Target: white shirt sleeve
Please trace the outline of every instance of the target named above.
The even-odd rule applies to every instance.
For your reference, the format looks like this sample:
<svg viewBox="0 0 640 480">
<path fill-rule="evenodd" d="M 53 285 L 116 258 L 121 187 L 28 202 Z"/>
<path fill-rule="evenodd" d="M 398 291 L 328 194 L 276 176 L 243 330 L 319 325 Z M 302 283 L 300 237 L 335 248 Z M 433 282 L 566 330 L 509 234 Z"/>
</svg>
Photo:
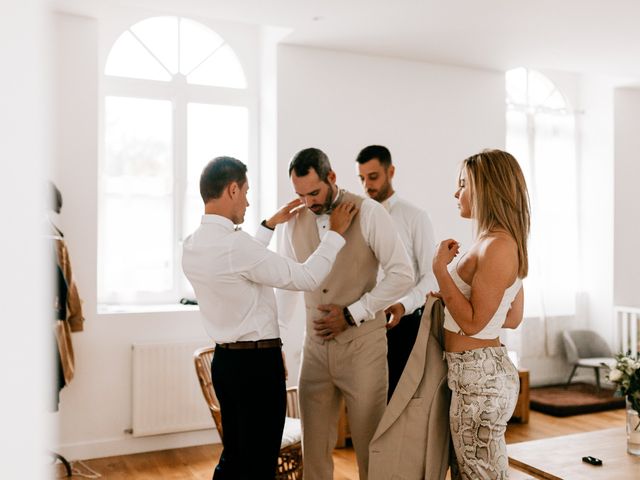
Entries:
<svg viewBox="0 0 640 480">
<path fill-rule="evenodd" d="M 405 314 L 409 314 L 413 312 L 418 308 L 424 305 L 426 298 L 426 294 L 430 291 L 437 290 L 437 285 L 435 277 L 432 270 L 432 261 L 435 251 L 435 238 L 432 223 L 427 213 L 420 210 L 420 215 L 414 218 L 411 227 L 411 236 L 412 248 L 411 255 L 413 255 L 414 264 L 417 268 L 416 274 L 417 280 L 415 286 L 403 297 L 398 301 L 405 307 Z"/>
<path fill-rule="evenodd" d="M 237 240 L 247 242 L 244 248 L 234 249 L 240 254 L 233 256 L 230 260 L 234 269 L 238 270 L 243 277 L 256 283 L 282 289 L 310 291 L 317 289 L 329 273 L 337 255 L 345 243 L 345 239 L 339 234 L 329 230 L 323 237 L 317 249 L 303 264 L 271 251 L 258 241 L 250 236 L 242 236 Z"/>
<path fill-rule="evenodd" d="M 413 286 L 413 271 L 407 254 L 391 217 L 382 205 L 372 199 L 366 199 L 361 203 L 360 214 L 360 225 L 364 239 L 373 251 L 384 273 L 384 277 L 371 291 L 366 293 L 356 302 L 348 306 L 349 311 L 353 317 L 357 326 L 363 321 L 374 318 L 376 313 L 384 309 L 395 302 Z"/>
<path fill-rule="evenodd" d="M 267 248 L 273 236 L 274 231 L 260 224 L 256 233 L 254 237 L 257 240 Z"/>
<path fill-rule="evenodd" d="M 275 294 L 278 313 L 278 322 L 281 336 L 285 337 L 288 330 L 290 320 L 294 316 L 298 302 L 302 296 L 302 292 L 289 290 L 276 289 Z M 291 236 L 296 220 L 295 216 L 286 223 L 276 227 L 278 233 L 277 240 L 277 251 L 282 255 L 293 260 L 297 259 L 293 248 Z"/>
</svg>

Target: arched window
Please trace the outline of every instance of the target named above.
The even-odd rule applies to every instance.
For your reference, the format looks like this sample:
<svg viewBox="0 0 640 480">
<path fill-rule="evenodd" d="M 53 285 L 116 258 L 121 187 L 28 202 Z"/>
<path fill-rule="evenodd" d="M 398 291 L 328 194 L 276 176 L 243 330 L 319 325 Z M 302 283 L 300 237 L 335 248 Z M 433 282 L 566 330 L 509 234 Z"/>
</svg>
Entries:
<svg viewBox="0 0 640 480">
<path fill-rule="evenodd" d="M 520 162 L 527 180 L 532 206 L 532 226 L 529 246 L 530 258 L 529 277 L 526 282 L 525 316 L 552 316 L 571 315 L 575 313 L 578 265 L 577 180 L 575 118 L 565 97 L 548 78 L 539 72 L 522 68 L 517 68 L 506 73 L 507 111 L 507 148 Z"/>
<path fill-rule="evenodd" d="M 161 81 L 170 81 L 184 78 L 188 84 L 193 84 L 244 89 L 247 85 L 244 72 L 232 48 L 217 34 L 206 26 L 188 19 L 176 17 L 154 17 L 137 23 L 121 34 L 111 49 L 105 68 L 105 75 Z"/>
<path fill-rule="evenodd" d="M 241 61 L 227 40 L 203 24 L 186 18 L 163 16 L 145 19 L 131 26 L 119 35 L 109 50 L 104 66 L 103 86 L 103 150 L 99 173 L 99 303 L 104 304 L 127 304 L 174 303 L 191 290 L 180 269 L 181 240 L 198 226 L 202 210 L 198 182 L 201 169 L 211 158 L 221 155 L 234 156 L 251 165 L 250 146 L 255 135 L 250 120 L 254 115 L 256 86 L 250 84 Z"/>
</svg>

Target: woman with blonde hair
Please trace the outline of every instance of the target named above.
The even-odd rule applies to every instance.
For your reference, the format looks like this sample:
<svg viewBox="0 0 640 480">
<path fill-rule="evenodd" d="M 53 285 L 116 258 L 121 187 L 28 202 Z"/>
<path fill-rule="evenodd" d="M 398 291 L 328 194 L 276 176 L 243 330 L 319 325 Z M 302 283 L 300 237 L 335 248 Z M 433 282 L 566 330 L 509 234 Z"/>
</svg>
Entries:
<svg viewBox="0 0 640 480">
<path fill-rule="evenodd" d="M 466 159 L 461 166 L 456 194 L 461 217 L 474 219 L 475 240 L 468 250 L 456 263 L 450 263 L 459 254 L 459 243 L 452 239 L 441 241 L 433 260 L 433 270 L 440 288 L 437 294 L 445 302 L 445 347 L 448 366 L 448 383 L 452 393 L 450 412 L 451 434 L 460 476 L 465 479 L 508 479 L 508 460 L 504 435 L 507 423 L 515 408 L 519 387 L 518 373 L 500 342 L 499 334 L 502 328 L 516 328 L 522 320 L 524 295 L 521 282 L 528 272 L 527 241 L 530 225 L 528 192 L 523 174 L 515 158 L 502 150 L 486 150 Z"/>
</svg>

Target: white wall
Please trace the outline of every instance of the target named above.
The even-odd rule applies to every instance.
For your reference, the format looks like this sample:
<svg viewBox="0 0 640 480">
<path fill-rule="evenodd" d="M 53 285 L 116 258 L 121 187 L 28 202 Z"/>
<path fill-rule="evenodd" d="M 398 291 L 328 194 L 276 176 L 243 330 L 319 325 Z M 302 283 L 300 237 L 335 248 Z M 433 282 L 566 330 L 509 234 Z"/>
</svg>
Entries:
<svg viewBox="0 0 640 480">
<path fill-rule="evenodd" d="M 294 197 L 288 176 L 288 164 L 292 155 L 304 148 L 314 146 L 326 151 L 337 174 L 339 185 L 357 193 L 362 193 L 356 174 L 355 158 L 362 147 L 373 143 L 386 145 L 391 151 L 396 168 L 394 186 L 400 195 L 430 212 L 437 240 L 452 237 L 462 242 L 464 248 L 471 244 L 471 224 L 460 219 L 453 194 L 456 187 L 458 164 L 468 156 L 486 147 L 503 148 L 505 139 L 505 103 L 504 76 L 502 72 L 435 65 L 389 58 L 359 55 L 319 49 L 282 45 L 278 50 L 278 199 L 280 205 Z M 296 381 L 304 319 L 302 309 L 298 308 L 285 341 L 291 381 Z"/>
<path fill-rule="evenodd" d="M 0 111 L 0 142 L 3 157 L 0 163 L 0 206 L 3 226 L 0 238 L 0 261 L 3 271 L 0 287 L 0 301 L 3 307 L 2 332 L 0 339 L 0 376 L 2 380 L 2 394 L 0 398 L 0 413 L 1 477 L 9 479 L 25 478 L 40 479 L 47 476 L 44 452 L 51 447 L 48 431 L 44 426 L 47 411 L 51 408 L 50 393 L 53 371 L 51 365 L 53 338 L 50 286 L 51 260 L 49 246 L 43 238 L 43 216 L 49 196 L 45 197 L 44 185 L 50 152 L 49 135 L 49 93 L 48 44 L 49 24 L 43 1 L 26 2 L 16 0 L 3 3 L 3 14 L 0 18 L 0 62 L 3 69 L 0 81 L 2 104 Z"/>
<path fill-rule="evenodd" d="M 259 116 L 260 120 L 259 133 L 260 158 L 259 167 L 259 190 L 258 194 L 259 202 L 259 218 L 264 219 L 278 209 L 278 151 L 277 147 L 278 115 L 277 93 L 278 89 L 277 63 L 278 59 L 278 44 L 291 30 L 274 27 L 263 27 L 261 31 L 260 80 L 260 91 Z"/>
<path fill-rule="evenodd" d="M 458 166 L 463 159 L 483 148 L 503 148 L 505 139 L 504 76 L 502 72 L 427 64 L 383 57 L 375 57 L 293 46 L 280 46 L 279 51 L 278 123 L 279 199 L 281 204 L 293 195 L 286 170 L 291 156 L 302 148 L 315 146 L 327 152 L 338 177 L 338 184 L 357 193 L 361 192 L 356 173 L 355 158 L 362 147 L 374 143 L 386 145 L 391 151 L 396 168 L 395 186 L 400 195 L 427 210 L 432 217 L 437 237 L 453 236 L 468 244 L 470 237 L 470 223 L 460 219 L 453 194 L 456 188 Z"/>
<path fill-rule="evenodd" d="M 615 208 L 614 241 L 615 250 L 614 263 L 614 301 L 616 305 L 640 307 L 640 205 L 638 187 L 640 176 L 640 162 L 638 157 L 640 150 L 640 136 L 638 132 L 640 113 L 640 89 L 622 88 L 615 91 Z"/>
<path fill-rule="evenodd" d="M 579 172 L 580 176 L 580 234 L 582 245 L 579 264 L 579 272 L 580 290 L 583 294 L 582 299 L 586 304 L 581 306 L 586 314 L 586 327 L 597 331 L 612 345 L 614 336 L 612 316 L 613 300 L 613 259 L 614 253 L 613 236 L 614 188 L 613 180 L 614 164 L 614 94 L 613 80 L 606 78 L 589 76 L 582 79 L 580 93 L 582 115 L 578 116 L 580 131 L 581 159 Z"/>
</svg>

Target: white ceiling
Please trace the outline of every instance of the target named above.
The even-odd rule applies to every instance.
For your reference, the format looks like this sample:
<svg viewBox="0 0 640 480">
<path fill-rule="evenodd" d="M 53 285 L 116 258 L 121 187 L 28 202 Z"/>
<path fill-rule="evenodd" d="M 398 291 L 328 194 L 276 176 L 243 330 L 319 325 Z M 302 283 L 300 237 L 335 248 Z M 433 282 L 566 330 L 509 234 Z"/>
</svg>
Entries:
<svg viewBox="0 0 640 480">
<path fill-rule="evenodd" d="M 504 70 L 517 66 L 606 75 L 634 82 L 640 81 L 640 0 L 634 0 L 72 0 L 53 0 L 58 8 L 78 13 L 96 14 L 115 5 L 149 9 L 165 13 L 177 13 L 257 24 L 291 28 L 291 33 L 284 39 L 286 43 L 450 64 L 473 66 Z"/>
</svg>

